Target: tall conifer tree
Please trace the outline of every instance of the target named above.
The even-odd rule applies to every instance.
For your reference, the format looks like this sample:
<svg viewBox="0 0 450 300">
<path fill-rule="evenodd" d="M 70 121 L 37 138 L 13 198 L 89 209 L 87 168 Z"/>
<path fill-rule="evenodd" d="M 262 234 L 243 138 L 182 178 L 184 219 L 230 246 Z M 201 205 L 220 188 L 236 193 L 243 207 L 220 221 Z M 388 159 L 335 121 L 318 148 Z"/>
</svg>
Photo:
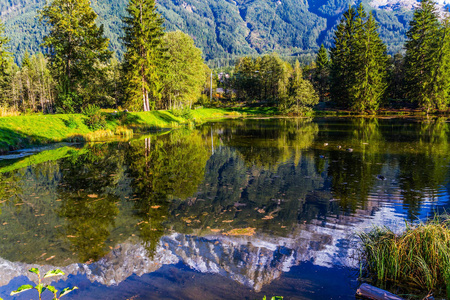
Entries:
<svg viewBox="0 0 450 300">
<path fill-rule="evenodd" d="M 361 3 L 357 9 L 351 8 L 345 13 L 335 33 L 335 45 L 331 49 L 331 96 L 338 105 L 361 113 L 368 112 L 374 112 L 378 107 L 385 94 L 387 86 L 387 62 L 386 47 L 381 40 L 377 31 L 378 25 L 371 13 L 368 17 Z"/>
<path fill-rule="evenodd" d="M 350 7 L 343 15 L 343 17 L 337 27 L 334 39 L 334 45 L 330 50 L 331 63 L 330 74 L 331 80 L 330 91 L 332 100 L 339 106 L 344 107 L 349 107 L 349 97 L 350 99 L 349 89 L 354 80 L 353 67 L 354 64 L 352 60 L 354 53 L 353 47 L 354 43 L 357 13 L 354 7 Z"/>
<path fill-rule="evenodd" d="M 8 100 L 6 91 L 9 89 L 9 85 L 10 75 L 9 73 L 11 65 L 11 54 L 8 50 L 7 45 L 9 41 L 8 37 L 4 36 L 4 24 L 0 21 L 0 106 L 3 102 Z"/>
<path fill-rule="evenodd" d="M 407 95 L 410 100 L 426 111 L 445 108 L 448 104 L 448 97 L 450 80 L 449 75 L 449 41 L 448 22 L 440 23 L 438 17 L 437 9 L 435 3 L 431 0 L 422 0 L 419 7 L 415 10 L 413 19 L 410 23 L 410 28 L 407 35 L 405 63 L 407 86 Z"/>
<path fill-rule="evenodd" d="M 329 87 L 329 74 L 330 62 L 327 51 L 322 43 L 317 55 L 316 62 L 316 70 L 314 76 L 314 81 L 318 91 L 320 99 L 324 99 L 326 94 L 328 93 Z"/>
<path fill-rule="evenodd" d="M 92 8 L 89 0 L 54 0 L 47 3 L 40 12 L 40 18 L 42 23 L 46 24 L 49 28 L 49 33 L 44 39 L 43 46 L 48 47 L 51 68 L 58 83 L 58 100 L 57 104 L 60 110 L 68 112 L 75 111 L 79 111 L 84 104 L 84 101 L 92 97 L 92 89 L 91 78 L 98 76 L 98 64 L 107 62 L 112 53 L 108 49 L 109 40 L 103 36 L 104 31 L 102 26 L 97 26 L 96 21 L 97 15 Z"/>
<path fill-rule="evenodd" d="M 130 0 L 127 9 L 127 16 L 123 18 L 125 35 L 123 42 L 126 48 L 126 52 L 124 56 L 124 73 L 125 71 L 127 106 L 132 109 L 148 111 L 155 108 L 162 95 L 161 94 L 162 85 L 161 80 L 165 54 L 162 38 L 164 34 L 162 25 L 164 21 L 160 15 L 156 12 L 156 4 L 154 0 Z"/>
<path fill-rule="evenodd" d="M 387 68 L 388 58 L 386 52 L 386 47 L 381 40 L 377 31 L 378 26 L 372 14 L 366 19 L 361 5 L 359 9 L 359 15 L 362 21 L 360 33 L 357 37 L 355 54 L 356 58 L 355 69 L 355 81 L 350 91 L 351 95 L 351 105 L 353 110 L 359 112 L 375 112 L 378 108 L 385 94 L 387 87 Z"/>
</svg>

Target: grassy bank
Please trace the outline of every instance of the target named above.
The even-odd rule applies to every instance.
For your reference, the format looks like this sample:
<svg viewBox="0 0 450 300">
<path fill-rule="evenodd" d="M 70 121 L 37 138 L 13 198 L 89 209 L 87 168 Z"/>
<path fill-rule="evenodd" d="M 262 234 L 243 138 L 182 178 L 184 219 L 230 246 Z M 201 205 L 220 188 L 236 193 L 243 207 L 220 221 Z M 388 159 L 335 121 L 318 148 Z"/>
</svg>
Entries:
<svg viewBox="0 0 450 300">
<path fill-rule="evenodd" d="M 450 297 L 450 220 L 436 218 L 426 223 L 413 226 L 408 226 L 405 232 L 399 235 L 395 234 L 387 228 L 376 228 L 369 232 L 360 235 L 363 244 L 361 264 L 366 275 L 382 284 L 388 283 L 403 287 L 410 292 L 415 291 L 426 294 L 431 290 L 436 294 L 446 294 Z"/>
<path fill-rule="evenodd" d="M 137 131 L 144 131 L 152 129 L 165 128 L 172 128 L 182 126 L 189 124 L 198 124 L 210 120 L 224 118 L 230 116 L 240 117 L 250 114 L 261 114 L 266 115 L 265 111 L 252 110 L 247 112 L 244 108 L 237 111 L 230 109 L 199 108 L 201 109 L 191 110 L 189 114 L 180 114 L 167 111 L 160 111 L 128 113 L 105 113 L 107 122 L 106 126 L 103 130 L 93 131 L 85 124 L 86 117 L 80 114 L 66 115 L 36 115 L 0 117 L 0 153 L 36 145 L 67 141 L 90 141 L 112 136 L 117 135 L 129 135 Z"/>
</svg>

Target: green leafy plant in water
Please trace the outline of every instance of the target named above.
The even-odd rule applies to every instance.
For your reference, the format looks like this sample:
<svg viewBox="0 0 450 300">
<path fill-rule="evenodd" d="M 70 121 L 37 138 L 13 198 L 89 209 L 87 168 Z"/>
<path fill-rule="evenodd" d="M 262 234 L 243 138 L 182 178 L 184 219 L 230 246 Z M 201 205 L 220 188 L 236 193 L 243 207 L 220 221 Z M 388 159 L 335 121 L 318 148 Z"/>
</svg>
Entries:
<svg viewBox="0 0 450 300">
<path fill-rule="evenodd" d="M 275 296 L 270 299 L 271 300 L 283 300 L 283 297 L 281 296 Z M 264 295 L 263 300 L 267 300 L 266 295 L 265 297 Z"/>
<path fill-rule="evenodd" d="M 21 293 L 28 290 L 35 289 L 38 291 L 39 296 L 39 300 L 41 300 L 42 293 L 46 290 L 48 290 L 54 294 L 54 299 L 58 300 L 62 297 L 66 295 L 74 290 L 78 289 L 78 287 L 66 288 L 59 292 L 56 288 L 50 285 L 45 285 L 42 283 L 42 279 L 51 277 L 64 275 L 65 273 L 58 269 L 53 270 L 49 271 L 41 278 L 40 271 L 36 268 L 32 268 L 28 271 L 37 274 L 39 281 L 38 285 L 34 286 L 28 284 L 20 286 L 17 290 L 11 292 L 11 296 Z M 58 292 L 60 293 L 58 297 Z"/>
</svg>

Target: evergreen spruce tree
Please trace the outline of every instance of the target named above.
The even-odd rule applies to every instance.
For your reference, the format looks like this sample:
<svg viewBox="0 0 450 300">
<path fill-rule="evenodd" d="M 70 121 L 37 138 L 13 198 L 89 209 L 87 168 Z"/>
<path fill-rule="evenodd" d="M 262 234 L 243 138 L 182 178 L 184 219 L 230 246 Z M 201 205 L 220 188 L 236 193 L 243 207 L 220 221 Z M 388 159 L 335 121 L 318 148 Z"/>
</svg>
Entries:
<svg viewBox="0 0 450 300">
<path fill-rule="evenodd" d="M 448 23 L 446 20 L 443 25 L 439 22 L 437 10 L 435 3 L 431 0 L 422 0 L 419 7 L 415 10 L 413 19 L 410 23 L 410 28 L 407 35 L 405 62 L 405 67 L 407 86 L 407 97 L 428 113 L 432 110 L 445 108 L 448 104 L 449 82 L 449 50 Z"/>
<path fill-rule="evenodd" d="M 7 93 L 8 95 L 10 77 L 11 59 L 12 55 L 8 50 L 7 45 L 10 39 L 4 35 L 5 30 L 4 25 L 0 19 L 0 105 L 7 104 L 8 98 Z"/>
<path fill-rule="evenodd" d="M 388 58 L 386 54 L 386 47 L 380 39 L 377 31 L 378 26 L 372 14 L 368 18 L 361 3 L 357 9 L 351 8 L 345 13 L 335 33 L 335 44 L 331 49 L 331 96 L 338 106 L 349 108 L 360 113 L 369 112 L 373 112 L 378 109 L 379 105 L 385 94 L 387 86 L 387 64 Z"/>
<path fill-rule="evenodd" d="M 349 88 L 353 85 L 354 79 L 353 69 L 354 65 L 353 61 L 354 49 L 353 50 L 357 13 L 354 7 L 350 7 L 343 15 L 343 17 L 337 27 L 334 38 L 334 46 L 330 48 L 330 56 L 331 60 L 330 77 L 331 81 L 330 88 L 330 94 L 331 98 L 338 106 L 346 108 L 350 106 L 349 101 L 350 97 Z"/>
<path fill-rule="evenodd" d="M 360 30 L 355 41 L 356 45 L 355 58 L 355 68 L 354 70 L 355 80 L 350 90 L 351 100 L 351 109 L 361 113 L 366 112 L 375 112 L 378 108 L 385 95 L 387 87 L 387 68 L 388 58 L 386 52 L 386 47 L 381 40 L 377 31 L 378 26 L 372 14 L 366 19 L 364 10 L 361 4 L 358 10 L 358 17 L 361 21 L 359 26 Z"/>
<path fill-rule="evenodd" d="M 162 96 L 161 93 L 162 85 L 161 80 L 164 64 L 165 50 L 163 46 L 162 38 L 164 34 L 162 25 L 164 21 L 156 10 L 156 4 L 154 0 L 130 0 L 127 9 L 127 16 L 123 18 L 125 36 L 123 42 L 126 48 L 126 52 L 124 56 L 124 74 L 125 72 L 127 106 L 132 109 L 148 111 L 155 108 Z"/>
<path fill-rule="evenodd" d="M 109 40 L 103 36 L 104 31 L 102 26 L 97 26 L 96 21 L 97 15 L 92 8 L 89 0 L 53 0 L 45 5 L 40 12 L 40 21 L 49 27 L 49 33 L 44 39 L 43 46 L 47 47 L 49 55 L 51 68 L 54 76 L 58 83 L 58 94 L 57 105 L 59 110 L 67 112 L 80 111 L 81 107 L 88 101 L 93 101 L 92 96 L 92 88 L 91 79 L 97 77 L 99 70 L 98 65 L 101 63 L 106 63 L 111 56 L 111 52 L 107 50 L 109 42 Z"/>
<path fill-rule="evenodd" d="M 22 59 L 22 62 L 21 67 L 24 68 L 29 68 L 31 67 L 31 63 L 30 56 L 29 52 L 26 50 Z"/>
<path fill-rule="evenodd" d="M 329 89 L 329 76 L 330 62 L 327 51 L 322 43 L 317 55 L 316 61 L 316 69 L 314 75 L 314 81 L 316 84 L 320 99 L 323 100 L 327 94 Z"/>
</svg>

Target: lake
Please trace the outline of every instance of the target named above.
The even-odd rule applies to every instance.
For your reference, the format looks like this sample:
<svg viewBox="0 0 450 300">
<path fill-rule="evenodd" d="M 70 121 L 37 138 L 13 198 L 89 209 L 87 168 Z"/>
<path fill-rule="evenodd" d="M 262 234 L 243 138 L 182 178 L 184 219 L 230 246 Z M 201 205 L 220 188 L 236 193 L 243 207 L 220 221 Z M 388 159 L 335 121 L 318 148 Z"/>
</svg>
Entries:
<svg viewBox="0 0 450 300">
<path fill-rule="evenodd" d="M 67 273 L 53 284 L 59 289 L 72 286 L 80 288 L 62 299 L 261 299 L 265 296 L 283 296 L 287 299 L 352 299 L 359 284 L 358 233 L 369 230 L 375 226 L 387 226 L 399 233 L 405 226 L 405 221 L 414 222 L 422 221 L 450 207 L 449 123 L 446 118 L 419 119 L 407 118 L 334 118 L 282 119 L 239 119 L 211 122 L 194 129 L 181 129 L 136 136 L 132 139 L 54 147 L 32 155 L 15 154 L 14 159 L 0 159 L 0 298 L 12 299 L 8 293 L 37 278 L 27 270 L 37 266 L 42 272 L 57 268 Z M 37 291 L 26 291 L 15 299 L 37 299 Z M 44 299 L 51 299 L 51 293 L 46 291 Z"/>
</svg>

